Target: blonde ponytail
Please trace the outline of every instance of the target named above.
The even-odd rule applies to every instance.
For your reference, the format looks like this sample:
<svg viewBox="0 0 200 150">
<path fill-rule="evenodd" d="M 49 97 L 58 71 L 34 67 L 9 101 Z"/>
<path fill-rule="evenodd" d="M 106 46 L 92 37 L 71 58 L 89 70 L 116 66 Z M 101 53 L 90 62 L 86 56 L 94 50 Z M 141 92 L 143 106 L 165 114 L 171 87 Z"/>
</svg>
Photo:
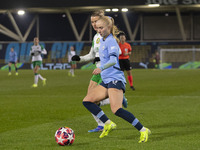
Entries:
<svg viewBox="0 0 200 150">
<path fill-rule="evenodd" d="M 111 30 L 110 31 L 113 36 L 117 41 L 118 42 L 119 42 L 119 38 L 118 40 L 117 36 L 119 33 L 119 31 L 117 27 L 114 23 L 114 19 L 112 17 L 108 16 L 103 16 L 98 20 L 103 20 L 107 25 L 111 27 Z"/>
</svg>

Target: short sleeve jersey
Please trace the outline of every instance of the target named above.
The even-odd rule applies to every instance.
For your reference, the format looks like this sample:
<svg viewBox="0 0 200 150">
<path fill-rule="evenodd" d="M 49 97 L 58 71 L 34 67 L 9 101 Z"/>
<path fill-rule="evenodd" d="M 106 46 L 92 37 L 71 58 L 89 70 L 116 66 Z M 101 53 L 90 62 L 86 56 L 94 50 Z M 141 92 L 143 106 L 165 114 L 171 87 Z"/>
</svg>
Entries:
<svg viewBox="0 0 200 150">
<path fill-rule="evenodd" d="M 121 54 L 119 57 L 119 59 L 129 59 L 129 55 L 124 56 L 125 53 L 133 51 L 132 50 L 132 49 L 129 43 L 125 42 L 124 44 L 120 43 L 119 42 L 119 46 L 120 48 L 122 53 Z"/>
<path fill-rule="evenodd" d="M 9 55 L 9 62 L 17 62 L 17 53 L 15 51 L 11 52 L 10 50 Z"/>
<path fill-rule="evenodd" d="M 119 46 L 116 40 L 113 36 L 111 33 L 104 41 L 101 37 L 100 44 L 101 42 L 99 52 L 101 62 L 101 66 L 102 66 L 107 63 L 110 59 L 110 56 L 115 56 L 117 61 L 117 63 L 113 66 L 110 67 L 106 69 L 101 72 L 101 76 L 104 83 L 109 83 L 109 82 L 117 80 L 117 81 L 121 81 L 125 84 L 126 82 L 123 71 L 121 71 L 119 64 Z"/>
</svg>

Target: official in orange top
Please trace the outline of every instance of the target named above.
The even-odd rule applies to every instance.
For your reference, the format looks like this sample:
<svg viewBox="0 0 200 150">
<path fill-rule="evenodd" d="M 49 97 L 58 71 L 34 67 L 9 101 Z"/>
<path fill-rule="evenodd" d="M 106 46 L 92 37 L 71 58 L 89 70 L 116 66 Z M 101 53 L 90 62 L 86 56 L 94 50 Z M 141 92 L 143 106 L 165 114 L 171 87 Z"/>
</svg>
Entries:
<svg viewBox="0 0 200 150">
<path fill-rule="evenodd" d="M 120 48 L 122 53 L 121 54 L 119 57 L 119 61 L 120 67 L 122 71 L 126 70 L 128 77 L 127 76 L 130 86 L 130 87 L 132 90 L 136 90 L 135 89 L 133 85 L 133 80 L 131 72 L 131 67 L 129 57 L 129 55 L 131 55 L 132 48 L 131 48 L 130 44 L 126 42 L 126 37 L 124 32 L 120 32 L 118 36 L 119 36 L 119 41 L 120 39 L 119 46 Z"/>
<path fill-rule="evenodd" d="M 122 53 L 121 54 L 120 56 L 119 54 L 119 59 L 129 59 L 129 55 L 131 54 L 132 49 L 129 43 L 126 42 L 122 44 L 120 40 L 120 42 L 119 45 Z M 121 40 L 123 38 L 125 38 L 125 36 L 121 36 Z"/>
</svg>

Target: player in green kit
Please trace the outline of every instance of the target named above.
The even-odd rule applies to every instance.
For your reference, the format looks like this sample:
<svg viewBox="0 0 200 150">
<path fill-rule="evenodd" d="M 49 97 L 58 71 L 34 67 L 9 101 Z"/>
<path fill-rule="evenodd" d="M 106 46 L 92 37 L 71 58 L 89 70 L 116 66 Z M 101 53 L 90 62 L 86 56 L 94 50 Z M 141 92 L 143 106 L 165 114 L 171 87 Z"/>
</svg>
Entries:
<svg viewBox="0 0 200 150">
<path fill-rule="evenodd" d="M 76 55 L 72 57 L 73 62 L 74 61 L 77 61 L 82 62 L 89 61 L 93 60 L 93 63 L 95 63 L 97 68 L 98 67 L 100 66 L 99 52 L 100 42 L 101 35 L 98 33 L 96 33 L 93 39 L 92 46 L 89 53 L 87 55 L 81 56 Z M 100 74 L 96 75 L 93 75 L 91 79 L 88 87 L 88 91 L 86 92 L 90 93 L 92 89 L 102 82 L 102 79 Z M 97 31 L 96 23 L 100 17 L 104 16 L 104 11 L 100 10 L 92 13 L 91 18 L 91 23 L 94 30 Z M 93 116 L 96 121 L 98 125 L 97 128 L 87 131 L 89 132 L 96 132 L 103 131 L 104 125 L 104 123 L 99 119 L 95 116 L 93 114 Z M 105 105 L 110 104 L 108 97 L 107 99 L 106 99 L 102 101 L 98 105 L 102 106 Z M 127 100 L 124 96 L 123 101 L 123 105 L 126 109 L 127 105 Z"/>
<path fill-rule="evenodd" d="M 32 60 L 34 75 L 34 84 L 31 86 L 35 88 L 38 87 L 38 79 L 40 78 L 42 80 L 43 84 L 43 86 L 46 85 L 46 78 L 44 78 L 38 73 L 42 63 L 42 58 L 41 54 L 47 54 L 47 52 L 43 46 L 41 45 L 39 45 L 39 41 L 38 37 L 35 37 L 34 40 L 34 44 L 31 48 L 30 55 L 32 56 Z"/>
</svg>

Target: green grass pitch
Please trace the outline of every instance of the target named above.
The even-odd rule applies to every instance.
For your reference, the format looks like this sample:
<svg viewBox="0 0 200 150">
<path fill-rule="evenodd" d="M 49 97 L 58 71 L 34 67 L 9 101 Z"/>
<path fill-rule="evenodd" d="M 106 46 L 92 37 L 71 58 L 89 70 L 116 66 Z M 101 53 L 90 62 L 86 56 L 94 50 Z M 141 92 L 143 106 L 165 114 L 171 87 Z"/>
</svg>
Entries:
<svg viewBox="0 0 200 150">
<path fill-rule="evenodd" d="M 19 70 L 19 76 L 15 76 L 13 71 L 12 76 L 8 76 L 8 71 L 0 71 L 0 150 L 58 150 L 62 149 L 79 150 L 200 150 L 200 70 L 148 70 L 138 69 L 132 71 L 136 91 L 131 91 L 127 83 L 126 95 L 128 102 L 128 106 L 127 110 L 131 111 L 141 122 L 145 126 L 149 128 L 152 132 L 147 143 L 138 144 L 140 134 L 135 128 L 125 121 L 112 114 L 109 105 L 101 107 L 109 118 L 117 124 L 117 129 L 110 133 L 107 137 L 100 139 L 98 137 L 101 133 L 88 133 L 88 130 L 96 127 L 96 123 L 90 113 L 86 110 L 82 104 L 82 100 L 86 94 L 91 75 L 92 70 L 88 70 L 84 71 L 80 70 L 75 71 L 76 76 L 74 78 L 67 75 L 67 70 L 56 70 L 40 71 L 41 75 L 47 78 L 47 84 L 44 88 L 39 80 L 39 88 L 31 88 L 33 81 L 33 70 Z M 70 146 L 60 146 L 55 142 L 54 135 L 56 130 L 63 126 L 67 126 L 73 129 L 75 133 L 75 142 Z"/>
</svg>

